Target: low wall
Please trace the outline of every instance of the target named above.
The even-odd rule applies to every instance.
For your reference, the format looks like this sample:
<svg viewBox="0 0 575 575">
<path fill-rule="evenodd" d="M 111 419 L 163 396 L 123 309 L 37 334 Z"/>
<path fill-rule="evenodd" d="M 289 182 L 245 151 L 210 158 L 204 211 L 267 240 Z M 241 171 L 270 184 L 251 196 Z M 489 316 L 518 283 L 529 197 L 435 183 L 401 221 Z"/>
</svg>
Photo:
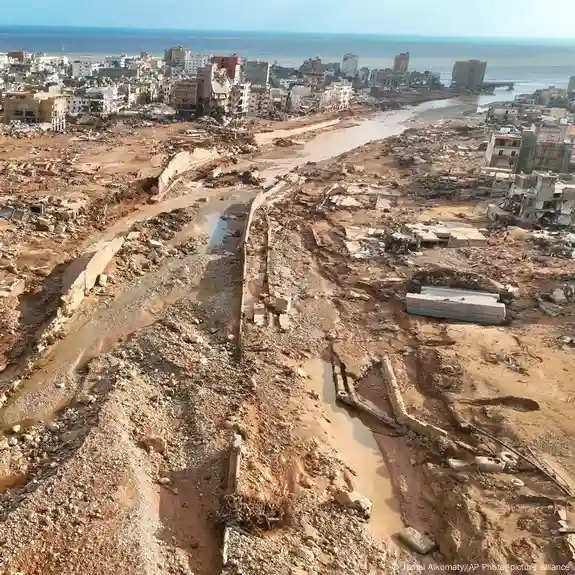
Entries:
<svg viewBox="0 0 575 575">
<path fill-rule="evenodd" d="M 241 241 L 242 259 L 242 290 L 240 304 L 240 315 L 238 328 L 237 345 L 237 354 L 240 359 L 243 352 L 243 341 L 242 337 L 243 329 L 245 298 L 245 283 L 247 260 L 247 247 L 249 240 L 250 231 L 254 216 L 257 210 L 272 196 L 282 191 L 290 184 L 286 180 L 281 180 L 269 189 L 259 191 L 252 201 L 248 214 L 244 231 Z"/>
<path fill-rule="evenodd" d="M 390 360 L 388 356 L 384 356 L 381 365 L 381 369 L 389 393 L 388 393 L 393 412 L 397 420 L 400 424 L 425 437 L 434 438 L 448 437 L 448 433 L 444 430 L 431 424 L 424 422 L 408 413 Z"/>
<path fill-rule="evenodd" d="M 170 186 L 177 177 L 184 173 L 211 161 L 218 159 L 220 156 L 216 149 L 197 148 L 192 152 L 183 151 L 173 156 L 158 178 L 158 191 L 152 200 L 160 201 L 169 190 Z"/>
<path fill-rule="evenodd" d="M 94 287 L 99 275 L 103 273 L 114 256 L 121 248 L 124 242 L 124 237 L 118 237 L 111 240 L 94 246 L 94 251 L 84 267 L 72 283 L 65 293 L 61 295 L 61 299 L 67 313 L 72 312 L 78 308 L 87 293 Z"/>
</svg>

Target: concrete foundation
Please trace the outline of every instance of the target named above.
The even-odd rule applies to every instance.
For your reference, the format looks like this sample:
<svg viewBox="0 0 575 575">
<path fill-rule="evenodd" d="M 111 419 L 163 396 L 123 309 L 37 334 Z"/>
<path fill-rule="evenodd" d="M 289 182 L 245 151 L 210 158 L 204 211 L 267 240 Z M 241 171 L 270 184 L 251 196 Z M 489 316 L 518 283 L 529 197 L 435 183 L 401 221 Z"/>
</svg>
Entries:
<svg viewBox="0 0 575 575">
<path fill-rule="evenodd" d="M 454 289 L 453 294 L 443 294 L 407 293 L 406 298 L 406 305 L 408 313 L 417 315 L 440 318 L 453 319 L 459 321 L 486 324 L 502 324 L 506 318 L 506 309 L 505 304 L 495 301 L 492 295 L 485 296 L 480 292 L 476 295 L 463 295 Z"/>
</svg>

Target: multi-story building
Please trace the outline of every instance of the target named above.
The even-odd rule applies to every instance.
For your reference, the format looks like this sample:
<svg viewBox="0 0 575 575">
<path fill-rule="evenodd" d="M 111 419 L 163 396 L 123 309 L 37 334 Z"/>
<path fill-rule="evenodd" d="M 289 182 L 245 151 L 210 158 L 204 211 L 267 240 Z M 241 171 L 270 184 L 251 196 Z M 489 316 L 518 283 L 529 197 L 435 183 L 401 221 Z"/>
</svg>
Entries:
<svg viewBox="0 0 575 575">
<path fill-rule="evenodd" d="M 28 53 L 24 51 L 19 50 L 17 51 L 9 51 L 7 54 L 8 58 L 18 62 L 23 63 L 29 59 L 29 55 Z"/>
<path fill-rule="evenodd" d="M 32 93 L 30 92 L 10 92 L 5 95 L 3 102 L 4 106 L 4 114 L 3 119 L 4 123 L 9 123 L 13 121 L 19 121 L 30 124 L 46 123 L 51 125 L 51 129 L 55 131 L 61 131 L 66 129 L 66 98 L 59 94 L 53 94 L 45 92 Z"/>
<path fill-rule="evenodd" d="M 308 107 L 306 104 L 307 99 L 311 96 L 312 92 L 311 86 L 295 85 L 291 87 L 288 100 L 288 110 L 295 114 L 299 114 L 307 112 Z"/>
<path fill-rule="evenodd" d="M 261 61 L 246 61 L 243 68 L 243 72 L 244 80 L 254 86 L 266 86 L 269 84 L 270 70 L 270 66 L 269 62 Z"/>
<path fill-rule="evenodd" d="M 172 94 L 172 90 L 173 82 L 169 79 L 163 79 L 158 86 L 158 99 L 162 102 L 167 104 L 171 104 Z"/>
<path fill-rule="evenodd" d="M 236 84 L 231 87 L 229 95 L 228 112 L 233 117 L 245 117 L 248 115 L 250 106 L 250 84 L 246 83 L 241 84 Z"/>
<path fill-rule="evenodd" d="M 358 73 L 359 67 L 358 58 L 356 54 L 348 53 L 343 56 L 341 71 L 342 76 L 349 79 L 353 79 Z"/>
<path fill-rule="evenodd" d="M 460 90 L 465 90 L 473 92 L 477 92 L 482 88 L 485 78 L 487 63 L 488 62 L 476 60 L 469 60 L 465 61 L 457 61 L 453 67 L 452 78 L 452 88 Z"/>
<path fill-rule="evenodd" d="M 75 60 L 71 62 L 71 75 L 73 78 L 82 79 L 89 77 L 95 74 L 99 67 L 99 64 L 95 62 L 86 60 Z"/>
<path fill-rule="evenodd" d="M 248 112 L 248 115 L 252 117 L 259 117 L 264 118 L 268 117 L 272 106 L 272 102 L 271 89 L 266 86 L 256 86 L 252 85 L 250 89 Z"/>
<path fill-rule="evenodd" d="M 507 131 L 496 132 L 492 134 L 485 153 L 485 165 L 491 167 L 508 169 L 515 173 L 518 164 L 522 142 L 522 136 L 520 133 Z"/>
<path fill-rule="evenodd" d="M 382 69 L 375 69 L 371 71 L 369 79 L 369 85 L 373 87 L 381 88 L 389 91 L 398 89 L 401 84 L 405 82 L 405 75 L 394 71 L 390 69 L 380 70 Z"/>
<path fill-rule="evenodd" d="M 498 105 L 490 106 L 487 113 L 487 121 L 503 124 L 510 124 L 514 125 L 518 122 L 521 112 L 520 108 L 512 104 L 510 105 Z"/>
<path fill-rule="evenodd" d="M 190 54 L 189 58 L 185 65 L 184 71 L 188 74 L 193 76 L 197 74 L 199 70 L 203 68 L 210 63 L 212 56 L 211 54 L 203 53 L 199 53 L 195 54 Z"/>
<path fill-rule="evenodd" d="M 395 56 L 394 60 L 393 71 L 400 74 L 404 74 L 408 72 L 409 66 L 410 56 L 409 52 L 405 52 Z"/>
<path fill-rule="evenodd" d="M 575 95 L 575 76 L 571 76 L 569 80 L 568 89 L 568 94 L 570 97 L 574 97 Z"/>
<path fill-rule="evenodd" d="M 306 59 L 299 69 L 299 73 L 302 79 L 310 86 L 321 86 L 325 85 L 326 80 L 328 73 L 326 66 L 322 62 L 321 58 Z"/>
<path fill-rule="evenodd" d="M 515 181 L 511 186 L 507 198 L 503 204 L 505 208 L 525 221 L 532 223 L 536 222 L 546 225 L 552 224 L 563 226 L 571 226 L 575 210 L 575 183 L 571 181 L 562 181 L 557 174 L 542 172 L 534 172 L 528 175 L 523 174 L 515 176 Z"/>
<path fill-rule="evenodd" d="M 196 114 L 198 107 L 200 95 L 200 82 L 197 78 L 181 79 L 171 86 L 171 98 L 170 102 L 172 106 L 181 117 L 190 117 Z"/>
<path fill-rule="evenodd" d="M 217 64 L 217 66 L 225 72 L 225 74 L 232 84 L 240 83 L 241 79 L 241 58 L 235 54 L 231 56 L 213 56 L 211 60 L 212 64 Z"/>
<path fill-rule="evenodd" d="M 286 112 L 287 106 L 289 95 L 289 91 L 281 88 L 273 88 L 270 90 L 271 104 L 274 109 L 280 112 Z"/>
<path fill-rule="evenodd" d="M 110 86 L 108 87 L 92 87 L 68 97 L 67 102 L 67 111 L 68 115 L 76 116 L 82 114 L 89 114 L 99 116 L 107 116 L 118 113 L 123 107 L 124 103 L 124 99 L 119 93 L 118 86 Z"/>
<path fill-rule="evenodd" d="M 575 145 L 569 141 L 565 141 L 561 135 L 563 128 L 556 130 L 536 128 L 532 128 L 523 130 L 523 138 L 518 167 L 518 172 L 523 172 L 529 174 L 535 171 L 549 171 L 557 173 L 568 173 L 569 171 Z"/>
<path fill-rule="evenodd" d="M 185 70 L 187 62 L 188 62 L 191 56 L 191 51 L 182 46 L 175 46 L 166 49 L 164 53 L 164 59 L 167 65 L 172 69 L 181 71 Z"/>
</svg>

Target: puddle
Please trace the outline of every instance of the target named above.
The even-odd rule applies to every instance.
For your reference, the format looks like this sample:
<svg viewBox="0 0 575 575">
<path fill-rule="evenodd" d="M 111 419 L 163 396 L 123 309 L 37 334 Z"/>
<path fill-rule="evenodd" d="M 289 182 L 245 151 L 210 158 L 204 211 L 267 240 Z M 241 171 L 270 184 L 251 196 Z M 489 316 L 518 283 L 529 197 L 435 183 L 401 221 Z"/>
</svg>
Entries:
<svg viewBox="0 0 575 575">
<path fill-rule="evenodd" d="M 206 223 L 202 225 L 202 229 L 210 238 L 208 245 L 208 248 L 212 248 L 220 246 L 224 241 L 228 227 L 226 221 L 221 219 L 221 212 L 211 212 L 205 216 Z"/>
<path fill-rule="evenodd" d="M 322 419 L 318 424 L 327 434 L 327 438 L 331 445 L 338 450 L 341 460 L 358 475 L 353 477 L 355 489 L 373 502 L 373 509 L 369 524 L 371 532 L 380 539 L 387 541 L 395 534 L 404 527 L 399 510 L 399 505 L 394 496 L 387 466 L 372 432 L 361 420 L 337 404 L 331 364 L 321 359 L 315 359 L 305 364 L 302 369 L 311 376 L 310 386 L 320 397 L 323 403 L 324 412 L 328 420 Z"/>
</svg>

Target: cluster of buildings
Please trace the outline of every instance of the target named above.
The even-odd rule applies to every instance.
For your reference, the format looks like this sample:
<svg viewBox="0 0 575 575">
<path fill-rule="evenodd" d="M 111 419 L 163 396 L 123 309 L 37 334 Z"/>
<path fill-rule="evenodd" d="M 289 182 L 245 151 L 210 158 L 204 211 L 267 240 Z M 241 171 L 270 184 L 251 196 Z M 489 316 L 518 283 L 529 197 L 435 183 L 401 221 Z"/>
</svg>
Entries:
<svg viewBox="0 0 575 575">
<path fill-rule="evenodd" d="M 345 109 L 350 106 L 354 92 L 352 82 L 344 77 L 329 75 L 320 59 L 308 60 L 302 65 L 301 73 L 287 82 L 271 78 L 271 63 L 263 61 L 243 61 L 239 55 L 219 55 L 195 53 L 181 45 L 167 48 L 162 59 L 143 53 L 135 57 L 123 56 L 69 60 L 66 56 L 55 57 L 18 51 L 0 55 L 0 90 L 2 94 L 4 123 L 19 122 L 38 125 L 54 130 L 65 130 L 67 120 L 85 115 L 102 117 L 133 112 L 145 105 L 166 104 L 181 118 L 208 115 L 225 118 L 257 117 L 274 118 L 284 114 L 300 114 Z M 358 59 L 345 58 L 350 76 L 354 77 Z"/>
<path fill-rule="evenodd" d="M 511 216 L 528 224 L 563 227 L 571 225 L 575 209 L 575 77 L 569 83 L 573 90 L 552 87 L 526 95 L 520 95 L 512 102 L 491 105 L 487 113 L 487 120 L 495 127 L 486 146 L 483 164 L 503 174 L 509 174 L 510 185 L 503 203 L 491 206 L 488 215 L 494 220 L 509 220 Z"/>
</svg>

